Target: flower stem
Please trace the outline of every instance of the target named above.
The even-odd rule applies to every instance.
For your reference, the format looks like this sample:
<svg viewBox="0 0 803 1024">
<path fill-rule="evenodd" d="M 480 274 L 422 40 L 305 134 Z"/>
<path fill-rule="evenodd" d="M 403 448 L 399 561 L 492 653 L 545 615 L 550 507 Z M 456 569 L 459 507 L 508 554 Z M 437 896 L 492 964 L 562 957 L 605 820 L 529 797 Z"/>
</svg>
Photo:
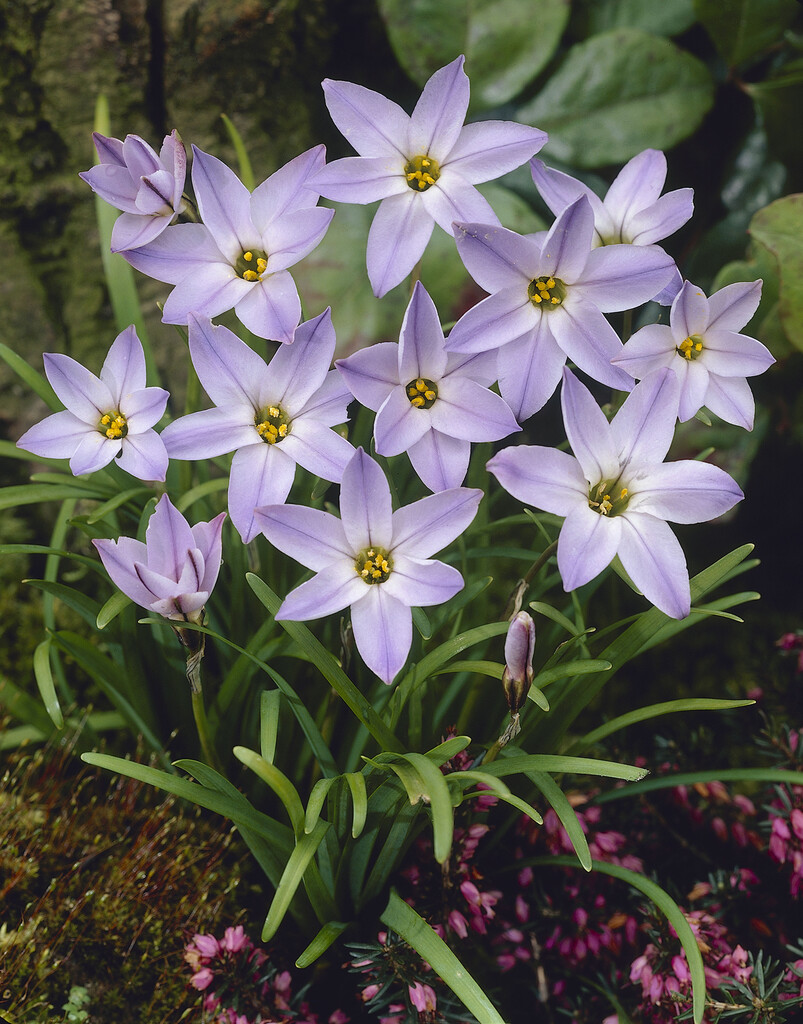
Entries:
<svg viewBox="0 0 803 1024">
<path fill-rule="evenodd" d="M 205 637 L 203 633 L 174 626 L 177 637 L 187 651 L 186 675 L 190 684 L 193 715 L 200 744 L 207 764 L 215 770 L 222 773 L 222 767 L 216 754 L 210 733 L 208 720 L 206 714 L 201 678 L 201 664 L 205 650 Z"/>
<path fill-rule="evenodd" d="M 558 542 L 556 540 L 545 549 L 532 565 L 525 576 L 518 581 L 508 600 L 502 620 L 511 620 L 521 608 L 524 596 L 531 582 L 540 570 L 556 550 Z"/>
</svg>

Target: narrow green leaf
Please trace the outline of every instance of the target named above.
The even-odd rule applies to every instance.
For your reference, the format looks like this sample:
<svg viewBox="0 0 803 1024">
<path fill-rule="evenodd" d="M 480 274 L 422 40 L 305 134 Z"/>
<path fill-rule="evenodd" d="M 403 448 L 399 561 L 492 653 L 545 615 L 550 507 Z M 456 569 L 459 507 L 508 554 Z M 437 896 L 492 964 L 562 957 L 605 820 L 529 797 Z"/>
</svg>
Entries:
<svg viewBox="0 0 803 1024">
<path fill-rule="evenodd" d="M 288 860 L 267 914 L 261 937 L 263 943 L 273 938 L 283 919 L 313 857 L 329 827 L 328 823 L 319 821 L 310 835 L 302 833 L 293 852 Z"/>
<path fill-rule="evenodd" d="M 45 580 L 25 579 L 21 581 L 53 596 L 75 611 L 93 628 L 96 624 L 98 615 L 101 610 L 97 602 L 71 587 L 61 583 Z"/>
<path fill-rule="evenodd" d="M 445 777 L 426 755 L 418 753 L 409 753 L 401 755 L 419 774 L 425 788 L 423 796 L 428 801 L 431 813 L 433 826 L 433 844 L 435 859 L 442 865 L 447 859 L 451 850 L 454 826 L 454 820 L 452 800 Z"/>
<path fill-rule="evenodd" d="M 145 487 L 134 487 L 123 491 L 109 499 L 87 516 L 87 523 L 92 525 L 103 519 L 105 515 L 121 506 L 131 499 L 141 494 L 152 494 L 152 489 Z"/>
<path fill-rule="evenodd" d="M 48 502 L 75 498 L 94 499 L 100 496 L 98 491 L 82 478 L 76 478 L 75 483 L 69 483 L 66 479 L 57 483 L 40 483 L 16 485 L 0 488 L 0 510 L 41 502 Z"/>
<path fill-rule="evenodd" d="M 260 695 L 260 752 L 263 759 L 272 764 L 274 760 L 277 740 L 281 692 L 277 690 L 267 691 L 263 690 Z"/>
<path fill-rule="evenodd" d="M 330 653 L 303 623 L 281 620 L 280 624 L 319 670 L 354 714 L 365 726 L 382 748 L 389 750 L 400 750 L 401 743 L 379 717 L 370 703 L 346 675 Z M 276 594 L 255 574 L 247 573 L 246 578 L 251 588 L 266 608 L 275 616 L 281 604 Z"/>
<path fill-rule="evenodd" d="M 617 717 L 601 725 L 573 743 L 569 752 L 576 753 L 586 749 L 608 736 L 633 724 L 664 715 L 688 711 L 723 710 L 753 705 L 755 700 L 734 700 L 695 698 L 689 698 L 657 703 L 637 709 Z"/>
<path fill-rule="evenodd" d="M 53 732 L 53 724 L 40 700 L 19 687 L 8 678 L 0 676 L 0 706 L 11 715 L 35 729 L 45 737 L 49 737 Z"/>
<path fill-rule="evenodd" d="M 421 637 L 425 640 L 429 640 L 433 633 L 432 627 L 426 614 L 421 608 L 412 608 L 412 614 L 413 622 Z"/>
<path fill-rule="evenodd" d="M 563 663 L 553 668 L 542 671 L 534 679 L 534 685 L 541 689 L 561 678 L 572 677 L 597 672 L 610 670 L 612 666 L 609 661 L 598 659 L 581 659 Z"/>
<path fill-rule="evenodd" d="M 470 744 L 471 740 L 469 736 L 455 736 L 439 744 L 426 752 L 426 756 L 432 760 L 438 766 L 440 766 L 464 750 Z"/>
<path fill-rule="evenodd" d="M 325 924 L 311 942 L 295 961 L 295 966 L 299 968 L 305 968 L 310 966 L 323 955 L 345 930 L 349 926 L 349 922 L 331 921 Z"/>
<path fill-rule="evenodd" d="M 0 342 L 0 356 L 25 384 L 29 388 L 41 398 L 51 411 L 59 411 L 63 406 L 45 377 L 28 364 L 26 359 L 16 353 L 4 344 Z M 30 453 L 25 453 L 25 458 L 30 459 Z"/>
<path fill-rule="evenodd" d="M 98 613 L 96 621 L 97 628 L 101 630 L 111 623 L 128 605 L 132 604 L 131 598 L 119 591 L 117 591 L 107 600 Z"/>
<path fill-rule="evenodd" d="M 527 776 L 540 790 L 555 812 L 568 836 L 581 866 L 587 871 L 591 870 L 592 860 L 587 841 L 577 815 L 563 791 L 547 772 L 530 772 Z"/>
<path fill-rule="evenodd" d="M 49 636 L 36 647 L 33 657 L 33 669 L 38 688 L 48 714 L 51 720 L 57 729 L 63 729 L 64 721 L 52 673 L 50 661 L 50 651 L 52 640 Z"/>
<path fill-rule="evenodd" d="M 585 774 L 620 779 L 631 782 L 641 780 L 648 774 L 648 770 L 640 767 L 600 759 L 547 754 L 511 754 L 511 756 L 483 765 L 481 770 L 499 777 L 516 773 L 544 772 Z"/>
<path fill-rule="evenodd" d="M 350 789 L 353 805 L 352 837 L 356 839 L 361 833 L 364 827 L 367 816 L 368 802 L 365 778 L 362 773 L 350 772 L 344 776 Z"/>
<path fill-rule="evenodd" d="M 467 672 L 482 675 L 501 680 L 504 669 L 504 665 L 500 663 L 488 661 L 470 661 L 469 660 L 452 662 L 443 668 L 439 669 L 434 675 L 451 674 L 462 672 Z"/>
<path fill-rule="evenodd" d="M 562 627 L 573 636 L 578 636 L 582 633 L 573 622 L 564 615 L 544 602 L 534 601 L 529 604 L 530 609 L 539 614 L 543 615 Z"/>
<path fill-rule="evenodd" d="M 254 751 L 239 745 L 232 748 L 235 756 L 269 786 L 282 802 L 290 820 L 293 830 L 297 837 L 304 834 L 304 810 L 298 792 L 289 779 L 281 771 L 264 759 Z"/>
<path fill-rule="evenodd" d="M 543 820 L 539 812 L 527 802 L 516 796 L 510 791 L 509 787 L 499 779 L 481 770 L 471 770 L 450 773 L 447 777 L 448 782 L 460 782 L 464 780 L 479 783 L 494 793 L 497 797 L 515 807 L 528 816 L 538 824 L 543 824 Z M 486 789 L 470 794 L 464 794 L 464 798 L 468 796 L 478 797 L 486 793 Z"/>
<path fill-rule="evenodd" d="M 336 778 L 324 778 L 317 781 L 313 787 L 308 802 L 305 814 L 304 832 L 308 834 L 312 832 L 320 819 L 320 814 L 329 791 L 334 783 L 337 781 Z"/>
<path fill-rule="evenodd" d="M 231 120 L 225 113 L 221 113 L 221 117 L 234 147 L 238 163 L 240 179 L 249 192 L 253 192 L 255 187 L 255 180 L 249 156 L 241 135 Z"/>
<path fill-rule="evenodd" d="M 657 884 L 644 876 L 621 866 L 593 860 L 592 865 L 593 870 L 624 881 L 648 897 L 664 914 L 676 932 L 685 953 L 691 977 L 693 994 L 693 1016 L 695 1024 L 701 1024 L 705 1007 L 705 977 L 702 956 L 696 939 L 689 924 L 680 908 L 670 896 Z M 564 855 L 549 856 L 528 861 L 532 866 L 573 866 L 574 862 L 572 858 Z"/>
<path fill-rule="evenodd" d="M 183 493 L 176 503 L 176 508 L 183 513 L 186 513 L 191 506 L 196 502 L 211 494 L 217 493 L 224 490 L 228 487 L 228 477 L 216 477 L 195 486 Z"/>
<path fill-rule="evenodd" d="M 381 917 L 383 923 L 397 933 L 409 944 L 449 987 L 481 1024 L 504 1024 L 504 1021 L 487 996 L 447 945 L 434 931 L 396 892 L 392 891 L 386 908 Z"/>
<path fill-rule="evenodd" d="M 621 790 L 615 790 L 596 796 L 594 803 L 606 803 L 616 799 L 633 796 L 656 790 L 713 781 L 730 782 L 735 781 L 775 783 L 783 783 L 789 785 L 803 786 L 803 772 L 799 772 L 769 768 L 740 768 L 681 773 L 654 778 L 635 783 Z"/>
</svg>

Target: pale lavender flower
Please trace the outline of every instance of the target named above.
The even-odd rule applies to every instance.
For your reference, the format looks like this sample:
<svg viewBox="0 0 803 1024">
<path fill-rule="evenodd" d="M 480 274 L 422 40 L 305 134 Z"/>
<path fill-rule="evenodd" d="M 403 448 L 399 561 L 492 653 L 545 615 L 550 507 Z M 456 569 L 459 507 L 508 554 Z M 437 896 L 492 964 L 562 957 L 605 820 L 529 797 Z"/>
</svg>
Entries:
<svg viewBox="0 0 803 1024">
<path fill-rule="evenodd" d="M 659 367 L 669 367 L 680 380 L 679 420 L 686 421 L 704 406 L 722 419 L 751 431 L 753 425 L 755 408 L 753 396 L 745 378 L 763 373 L 775 360 L 767 348 L 754 338 L 738 333 L 754 315 L 760 301 L 762 281 L 757 281 L 728 285 L 707 298 L 699 287 L 686 280 L 671 307 L 669 326 L 657 324 L 646 326 L 633 335 L 613 362 L 635 378 L 641 378 Z"/>
<path fill-rule="evenodd" d="M 276 619 L 303 620 L 319 618 L 351 606 L 351 619 L 355 642 L 367 666 L 389 685 L 405 663 L 412 641 L 412 607 L 442 604 L 462 589 L 464 580 L 458 570 L 429 557 L 459 536 L 474 517 L 483 492 L 466 488 L 445 490 L 393 511 L 389 486 L 381 469 L 360 447 L 346 467 L 341 484 L 340 519 L 324 511 L 297 505 L 272 505 L 257 510 L 255 515 L 266 537 L 275 546 L 317 573 L 290 593 L 277 614 Z"/>
<path fill-rule="evenodd" d="M 469 81 L 463 70 L 463 55 L 434 73 L 425 86 L 411 116 L 382 95 L 353 83 L 326 80 L 322 83 L 332 120 L 360 155 L 331 162 L 311 183 L 327 198 L 350 203 L 366 204 L 382 200 L 368 236 L 367 269 L 375 294 L 380 297 L 404 279 L 423 254 L 436 221 L 450 235 L 453 220 L 476 221 L 499 224 L 495 213 L 473 185 L 497 178 L 525 162 L 545 144 L 548 135 L 536 128 L 511 122 L 491 121 L 463 125 L 469 104 Z"/>
<path fill-rule="evenodd" d="M 123 536 L 116 541 L 105 539 L 93 540 L 104 566 L 115 585 L 135 603 L 168 619 L 194 622 L 201 621 L 203 608 L 216 582 L 221 563 L 223 512 L 212 520 L 191 527 L 165 494 L 160 499 L 148 522 L 145 542 Z"/>
<path fill-rule="evenodd" d="M 436 307 L 422 284 L 417 282 L 403 321 L 399 343 L 378 343 L 336 363 L 355 397 L 367 408 L 378 410 L 374 428 L 377 453 L 387 457 L 407 452 L 419 477 L 433 492 L 459 486 L 467 473 L 472 442 L 497 440 L 520 429 L 507 404 L 487 387 L 496 379 L 495 361 L 483 355 L 476 357 L 447 353 Z"/>
<path fill-rule="evenodd" d="M 116 252 L 145 245 L 158 237 L 185 206 L 182 196 L 186 173 L 186 152 L 176 130 L 165 137 L 159 155 L 139 136 L 129 135 L 122 141 L 94 132 L 93 138 L 100 163 L 79 175 L 103 200 L 123 212 L 114 225 L 111 238 L 111 251 Z"/>
<path fill-rule="evenodd" d="M 290 343 L 302 312 L 296 285 L 288 269 L 317 247 L 327 229 L 334 211 L 316 206 L 319 194 L 308 183 L 310 177 L 324 162 L 324 146 L 318 146 L 291 160 L 250 193 L 233 171 L 219 160 L 193 147 L 192 181 L 203 224 L 175 224 L 148 245 L 123 254 L 134 267 L 149 276 L 175 286 L 164 304 L 163 323 L 186 324 L 190 312 L 212 318 L 232 308 L 242 323 L 257 336 Z"/>
<path fill-rule="evenodd" d="M 567 174 L 545 166 L 542 161 L 534 159 L 530 164 L 534 182 L 545 203 L 556 216 L 583 194 L 589 200 L 594 214 L 594 245 L 626 244 L 647 245 L 660 241 L 673 233 L 689 220 L 693 212 L 693 188 L 683 188 L 661 195 L 667 172 L 666 158 L 662 152 L 648 148 L 629 160 L 611 184 L 604 199 L 600 199 L 588 186 Z"/>
<path fill-rule="evenodd" d="M 170 423 L 162 435 L 170 457 L 180 459 L 208 459 L 233 451 L 228 497 L 230 518 L 246 544 L 261 532 L 252 514 L 257 506 L 284 503 L 293 484 L 297 464 L 323 479 L 338 482 L 355 449 L 330 427 L 347 421 L 347 406 L 351 396 L 338 372 L 330 369 L 336 342 L 329 309 L 297 328 L 294 344 L 281 346 L 268 364 L 227 328 L 190 313 L 189 319 L 189 348 L 199 380 L 217 408 L 192 413 Z"/>
<path fill-rule="evenodd" d="M 105 358 L 99 378 L 72 358 L 62 354 L 44 353 L 45 373 L 56 394 L 66 407 L 30 428 L 17 442 L 18 447 L 45 458 L 70 458 L 70 470 L 75 475 L 91 473 L 105 466 L 116 458 L 119 466 L 131 475 L 143 480 L 164 481 L 169 458 L 162 440 L 152 427 L 164 413 L 169 392 L 157 387 L 146 387 L 146 370 L 144 353 L 134 327 L 130 326 L 118 335 Z"/>
<path fill-rule="evenodd" d="M 657 246 L 611 245 L 592 249 L 594 214 L 588 199 L 584 195 L 562 211 L 542 242 L 499 227 L 480 224 L 454 224 L 458 253 L 476 282 L 491 294 L 463 315 L 449 335 L 447 349 L 459 352 L 476 352 L 498 347 L 499 390 L 520 423 L 540 409 L 556 389 L 567 357 L 597 381 L 621 390 L 630 390 L 633 381 L 610 361 L 622 351 L 621 341 L 602 313 L 633 308 L 651 299 L 676 272 L 672 259 Z"/>
<path fill-rule="evenodd" d="M 693 460 L 662 463 L 672 440 L 677 413 L 679 386 L 676 376 L 662 368 L 635 387 L 610 423 L 589 392 L 568 370 L 564 371 L 562 402 L 565 430 L 575 456 L 539 445 L 503 449 L 487 465 L 505 489 L 522 501 L 565 519 L 559 537 L 557 559 L 566 592 L 593 580 L 617 555 L 634 584 L 654 605 L 673 618 L 684 618 L 690 611 L 689 577 L 682 549 L 666 521 L 688 523 L 707 521 L 725 512 L 744 496 L 730 476 L 716 466 Z"/>
</svg>

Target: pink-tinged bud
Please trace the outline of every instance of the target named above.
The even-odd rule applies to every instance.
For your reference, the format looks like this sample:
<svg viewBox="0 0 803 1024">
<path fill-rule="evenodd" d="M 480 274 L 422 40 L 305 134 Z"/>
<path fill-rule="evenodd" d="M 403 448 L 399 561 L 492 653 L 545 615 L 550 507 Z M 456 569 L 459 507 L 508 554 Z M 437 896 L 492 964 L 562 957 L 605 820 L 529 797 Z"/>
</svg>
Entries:
<svg viewBox="0 0 803 1024">
<path fill-rule="evenodd" d="M 790 817 L 790 823 L 795 835 L 798 839 L 803 839 L 803 811 L 797 808 L 792 810 Z"/>
<path fill-rule="evenodd" d="M 364 1002 L 368 1002 L 374 998 L 380 990 L 380 986 L 377 984 L 371 984 L 362 990 L 361 997 Z"/>
<path fill-rule="evenodd" d="M 505 645 L 505 667 L 502 679 L 505 692 L 511 714 L 515 714 L 524 706 L 534 675 L 532 665 L 535 647 L 535 627 L 531 616 L 525 612 L 519 612 L 512 620 L 508 629 Z"/>
<path fill-rule="evenodd" d="M 412 985 L 408 986 L 408 992 L 411 1003 L 419 1013 L 431 1013 L 435 1011 L 436 1007 L 436 996 L 434 990 L 429 986 L 417 982 Z"/>
<path fill-rule="evenodd" d="M 719 815 L 718 817 L 713 818 L 711 823 L 713 830 L 719 839 L 723 841 L 726 841 L 728 837 L 728 829 L 724 820 Z"/>
<path fill-rule="evenodd" d="M 521 923 L 526 923 L 529 918 L 529 907 L 527 903 L 521 895 L 517 895 L 515 902 L 515 915 L 517 920 Z"/>
<path fill-rule="evenodd" d="M 214 936 L 205 934 L 196 934 L 193 938 L 193 943 L 198 952 L 204 957 L 209 958 L 214 958 L 220 953 L 220 946 L 218 941 Z"/>
<path fill-rule="evenodd" d="M 744 814 L 751 815 L 756 815 L 756 809 L 754 803 L 747 797 L 742 794 L 736 794 L 733 798 L 733 802 Z"/>
<path fill-rule="evenodd" d="M 214 978 L 214 974 L 210 968 L 204 967 L 193 975 L 190 981 L 191 985 L 200 991 L 204 990 L 210 985 Z"/>
<path fill-rule="evenodd" d="M 458 910 L 454 910 L 449 914 L 448 921 L 449 927 L 461 938 L 466 938 L 468 933 L 468 926 L 465 918 Z"/>
<path fill-rule="evenodd" d="M 223 949 L 233 953 L 239 952 L 245 946 L 250 942 L 245 934 L 242 925 L 237 925 L 239 926 L 226 928 L 221 944 Z"/>
<path fill-rule="evenodd" d="M 351 1018 L 342 1010 L 338 1009 L 331 1014 L 328 1020 L 328 1024 L 349 1024 Z"/>
</svg>

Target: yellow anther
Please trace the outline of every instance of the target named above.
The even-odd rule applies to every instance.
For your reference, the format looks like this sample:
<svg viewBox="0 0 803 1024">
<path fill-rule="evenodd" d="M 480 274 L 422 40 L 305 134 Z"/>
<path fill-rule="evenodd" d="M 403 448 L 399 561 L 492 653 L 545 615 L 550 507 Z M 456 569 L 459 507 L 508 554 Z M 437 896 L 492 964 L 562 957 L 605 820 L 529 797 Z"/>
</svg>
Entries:
<svg viewBox="0 0 803 1024">
<path fill-rule="evenodd" d="M 268 410 L 268 415 L 272 417 L 279 417 L 281 413 L 279 409 L 275 406 L 271 406 Z"/>
<path fill-rule="evenodd" d="M 431 163 L 431 161 L 427 158 L 423 158 L 422 161 L 422 167 L 429 167 Z"/>
<path fill-rule="evenodd" d="M 535 303 L 540 304 L 543 300 L 543 296 L 537 293 L 532 296 L 532 299 Z"/>
<path fill-rule="evenodd" d="M 375 550 L 371 549 L 366 552 L 366 553 L 369 558 L 373 558 L 375 554 Z"/>
<path fill-rule="evenodd" d="M 435 392 L 431 390 L 427 390 L 424 392 L 424 396 L 427 401 L 433 402 L 437 396 Z"/>
<path fill-rule="evenodd" d="M 697 350 L 698 352 L 702 350 L 703 346 L 701 342 L 697 342 L 694 347 L 695 347 L 696 352 Z"/>
<path fill-rule="evenodd" d="M 287 436 L 288 430 L 287 424 L 281 424 L 278 431 L 280 437 L 283 438 Z"/>
<path fill-rule="evenodd" d="M 245 281 L 254 282 L 259 280 L 259 275 L 255 272 L 251 270 L 244 271 L 242 276 Z"/>
<path fill-rule="evenodd" d="M 411 405 L 417 408 L 420 408 L 425 405 L 425 398 L 419 394 L 417 397 L 410 399 Z"/>
<path fill-rule="evenodd" d="M 627 497 L 628 493 L 628 489 L 623 487 L 620 492 L 620 499 Z"/>
<path fill-rule="evenodd" d="M 243 259 L 247 262 L 251 262 L 253 259 L 253 253 L 250 251 L 248 251 L 243 254 Z"/>
<path fill-rule="evenodd" d="M 418 389 L 414 386 L 409 387 L 407 392 L 409 397 L 413 398 L 418 396 Z"/>
<path fill-rule="evenodd" d="M 416 387 L 419 392 L 423 392 L 426 391 L 426 385 L 423 379 L 418 379 L 416 382 Z"/>
<path fill-rule="evenodd" d="M 547 289 L 551 289 L 555 287 L 555 281 L 551 276 L 546 283 L 546 287 Z"/>
<path fill-rule="evenodd" d="M 101 421 L 100 421 L 102 425 L 107 425 L 111 422 L 111 418 L 109 414 L 105 414 L 101 419 Z"/>
<path fill-rule="evenodd" d="M 267 260 L 260 257 L 257 261 L 257 270 L 258 274 L 263 274 L 267 267 Z"/>
<path fill-rule="evenodd" d="M 436 183 L 440 175 L 440 169 L 437 161 L 425 155 L 419 155 L 410 159 L 404 166 L 404 173 L 409 186 L 419 192 L 427 189 Z"/>
</svg>

